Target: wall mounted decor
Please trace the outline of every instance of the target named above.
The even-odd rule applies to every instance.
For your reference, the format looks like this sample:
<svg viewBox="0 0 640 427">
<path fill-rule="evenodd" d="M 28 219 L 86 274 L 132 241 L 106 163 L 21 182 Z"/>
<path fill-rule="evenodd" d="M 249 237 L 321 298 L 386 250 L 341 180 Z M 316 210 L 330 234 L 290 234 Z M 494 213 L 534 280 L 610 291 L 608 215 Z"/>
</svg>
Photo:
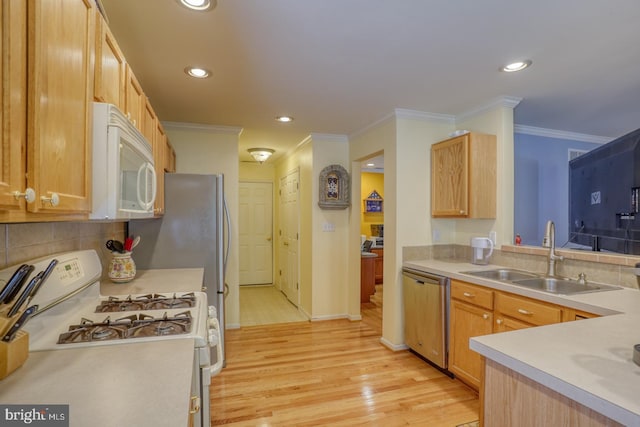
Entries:
<svg viewBox="0 0 640 427">
<path fill-rule="evenodd" d="M 341 165 L 331 165 L 326 167 L 321 171 L 319 179 L 319 200 L 318 204 L 321 209 L 344 209 L 350 206 L 350 177 L 346 170 Z"/>
<path fill-rule="evenodd" d="M 367 198 L 363 200 L 364 208 L 364 213 L 379 213 L 383 212 L 383 199 L 378 192 L 374 189 L 368 196 Z"/>
</svg>

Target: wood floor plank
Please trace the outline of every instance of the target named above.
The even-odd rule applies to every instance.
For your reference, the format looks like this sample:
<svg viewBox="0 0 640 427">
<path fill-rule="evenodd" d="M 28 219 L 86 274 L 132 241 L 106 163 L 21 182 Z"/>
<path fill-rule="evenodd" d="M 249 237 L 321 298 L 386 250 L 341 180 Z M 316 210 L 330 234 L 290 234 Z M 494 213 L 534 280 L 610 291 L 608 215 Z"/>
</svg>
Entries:
<svg viewBox="0 0 640 427">
<path fill-rule="evenodd" d="M 227 365 L 220 374 L 212 379 L 211 392 L 211 407 L 212 425 L 237 426 L 406 426 L 454 426 L 475 420 L 478 416 L 478 401 L 476 393 L 458 381 L 451 379 L 408 351 L 393 352 L 380 343 L 381 327 L 381 310 L 373 304 L 362 304 L 363 321 L 353 322 L 343 319 L 318 322 L 305 322 L 251 326 L 227 332 Z"/>
</svg>

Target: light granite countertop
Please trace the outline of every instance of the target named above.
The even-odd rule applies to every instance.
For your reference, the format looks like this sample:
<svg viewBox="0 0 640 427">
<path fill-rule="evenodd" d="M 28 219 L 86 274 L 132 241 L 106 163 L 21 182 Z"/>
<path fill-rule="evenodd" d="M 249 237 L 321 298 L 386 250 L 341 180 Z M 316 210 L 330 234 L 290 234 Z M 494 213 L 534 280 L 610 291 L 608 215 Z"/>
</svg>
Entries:
<svg viewBox="0 0 640 427">
<path fill-rule="evenodd" d="M 181 269 L 162 269 L 138 270 L 135 279 L 127 283 L 115 283 L 111 282 L 107 279 L 101 281 L 100 288 L 101 295 L 109 296 L 114 295 L 123 295 L 152 293 L 189 292 L 202 291 L 204 272 L 204 268 L 183 268 Z"/>
<path fill-rule="evenodd" d="M 470 348 L 488 358 L 625 425 L 640 427 L 640 367 L 633 362 L 633 345 L 640 343 L 640 291 L 627 288 L 616 290 L 566 296 L 556 295 L 469 275 L 462 272 L 501 268 L 497 265 L 480 266 L 462 262 L 450 262 L 438 260 L 406 261 L 405 267 L 433 273 L 602 315 L 604 317 L 538 327 L 472 338 L 470 342 Z"/>
</svg>

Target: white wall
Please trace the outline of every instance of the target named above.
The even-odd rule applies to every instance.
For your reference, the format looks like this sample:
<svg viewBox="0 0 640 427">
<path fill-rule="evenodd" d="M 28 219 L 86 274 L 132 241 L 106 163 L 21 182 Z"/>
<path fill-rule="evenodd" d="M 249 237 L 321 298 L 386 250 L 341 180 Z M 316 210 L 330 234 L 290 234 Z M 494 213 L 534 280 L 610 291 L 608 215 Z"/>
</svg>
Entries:
<svg viewBox="0 0 640 427">
<path fill-rule="evenodd" d="M 229 287 L 229 293 L 226 298 L 226 316 L 227 328 L 236 328 L 240 326 L 239 305 L 239 253 L 237 245 L 238 239 L 238 225 L 236 220 L 238 216 L 239 172 L 238 140 L 240 129 L 236 128 L 177 123 L 163 123 L 168 137 L 176 152 L 176 173 L 194 173 L 203 174 L 220 173 L 224 174 L 225 194 L 231 220 L 231 244 L 227 267 L 226 282 Z"/>
</svg>

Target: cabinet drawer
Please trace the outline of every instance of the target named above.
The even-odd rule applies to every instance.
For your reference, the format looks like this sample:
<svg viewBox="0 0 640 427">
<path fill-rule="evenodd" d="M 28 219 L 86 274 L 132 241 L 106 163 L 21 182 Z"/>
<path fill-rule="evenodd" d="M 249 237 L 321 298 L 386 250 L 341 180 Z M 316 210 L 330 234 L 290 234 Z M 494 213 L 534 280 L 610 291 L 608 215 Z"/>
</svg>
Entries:
<svg viewBox="0 0 640 427">
<path fill-rule="evenodd" d="M 489 289 L 462 282 L 455 280 L 451 280 L 451 297 L 463 301 L 491 310 L 493 309 L 493 291 Z"/>
<path fill-rule="evenodd" d="M 496 311 L 511 317 L 528 323 L 534 325 L 546 325 L 561 322 L 562 316 L 562 309 L 557 306 L 548 305 L 544 303 L 535 301 L 530 299 L 509 294 L 496 293 Z"/>
</svg>

